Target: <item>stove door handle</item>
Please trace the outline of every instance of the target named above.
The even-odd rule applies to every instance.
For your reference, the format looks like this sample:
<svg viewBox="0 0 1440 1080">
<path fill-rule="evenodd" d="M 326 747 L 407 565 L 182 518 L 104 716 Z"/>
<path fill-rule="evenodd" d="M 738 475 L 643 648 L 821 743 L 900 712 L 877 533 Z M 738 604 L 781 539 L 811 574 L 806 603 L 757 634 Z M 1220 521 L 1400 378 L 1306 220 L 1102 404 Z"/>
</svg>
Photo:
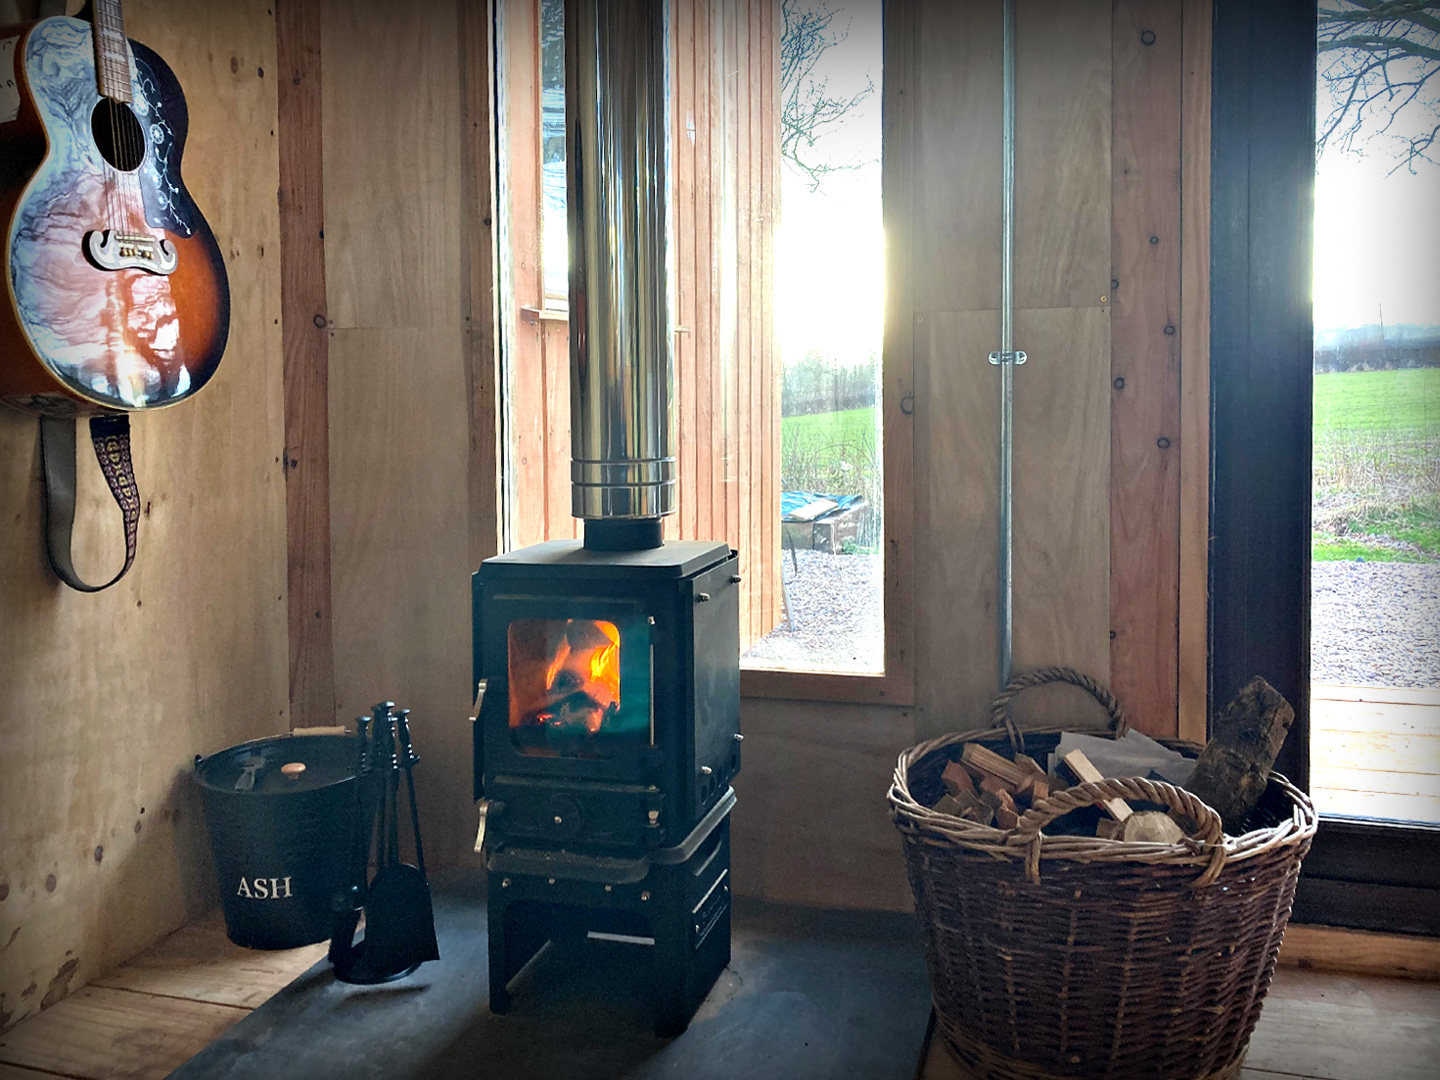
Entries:
<svg viewBox="0 0 1440 1080">
<path fill-rule="evenodd" d="M 492 800 L 483 798 L 476 801 L 478 816 L 478 826 L 474 849 L 475 853 L 483 853 L 488 820 L 490 816 L 498 816 L 504 811 L 506 804 L 501 800 Z"/>
</svg>

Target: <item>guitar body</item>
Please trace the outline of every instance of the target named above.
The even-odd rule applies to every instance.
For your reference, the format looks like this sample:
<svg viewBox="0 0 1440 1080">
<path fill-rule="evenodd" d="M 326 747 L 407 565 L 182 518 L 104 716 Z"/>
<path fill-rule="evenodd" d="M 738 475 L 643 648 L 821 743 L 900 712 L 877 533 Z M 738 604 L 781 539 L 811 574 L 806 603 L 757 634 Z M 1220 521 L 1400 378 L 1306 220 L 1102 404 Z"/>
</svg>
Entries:
<svg viewBox="0 0 1440 1080">
<path fill-rule="evenodd" d="M 0 226 L 4 243 L 3 294 L 0 298 L 0 402 L 34 412 L 68 416 L 169 406 L 195 394 L 210 380 L 223 354 L 229 327 L 229 286 L 218 243 L 181 181 L 180 163 L 189 117 L 180 87 L 169 67 L 146 46 L 128 41 L 132 121 L 99 95 L 92 25 L 79 19 L 56 17 L 0 32 L 0 43 L 12 37 L 18 105 L 12 120 L 0 109 Z M 0 85 L 10 76 L 0 69 Z"/>
</svg>

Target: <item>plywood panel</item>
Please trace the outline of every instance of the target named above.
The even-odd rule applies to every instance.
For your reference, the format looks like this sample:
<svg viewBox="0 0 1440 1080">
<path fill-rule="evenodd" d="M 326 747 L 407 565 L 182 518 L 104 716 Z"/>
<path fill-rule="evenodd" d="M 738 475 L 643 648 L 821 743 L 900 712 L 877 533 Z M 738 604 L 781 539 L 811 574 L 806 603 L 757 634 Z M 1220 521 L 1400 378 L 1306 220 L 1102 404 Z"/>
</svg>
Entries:
<svg viewBox="0 0 1440 1080">
<path fill-rule="evenodd" d="M 468 417 L 459 325 L 438 324 L 434 329 L 337 330 L 331 340 L 331 431 L 334 599 L 338 705 L 343 718 L 366 712 L 374 702 L 389 699 L 411 709 L 416 745 L 423 762 L 416 772 L 427 844 L 438 864 L 453 860 L 466 850 L 470 823 L 468 700 L 470 644 L 468 509 L 462 497 L 467 480 Z"/>
<path fill-rule="evenodd" d="M 1120 0 L 1114 8 L 1113 69 L 1113 231 L 1111 449 L 1110 517 L 1111 523 L 1112 688 L 1125 705 L 1132 724 L 1149 734 L 1173 737 L 1177 732 L 1180 456 L 1181 92 L 1181 0 Z"/>
<path fill-rule="evenodd" d="M 916 446 L 916 576 L 926 584 L 916 606 L 916 698 L 923 711 L 922 736 L 972 726 L 996 693 L 998 676 L 996 615 L 999 382 L 994 369 L 981 358 L 998 336 L 998 312 L 926 313 L 915 316 Z"/>
<path fill-rule="evenodd" d="M 1025 342 L 1030 359 L 1015 374 L 1014 530 L 1015 670 L 1064 663 L 1106 682 L 1109 677 L 1109 533 L 1107 508 L 1110 485 L 1108 416 L 1109 320 L 1103 309 L 1091 308 L 1018 312 L 1016 338 Z M 983 375 L 994 378 L 994 370 L 986 363 Z"/>
<path fill-rule="evenodd" d="M 370 0 L 364 4 L 325 0 L 322 18 L 326 270 L 332 325 L 342 327 L 460 324 L 462 299 L 459 288 L 460 89 L 457 9 L 450 3 L 410 3 L 405 0 Z"/>
<path fill-rule="evenodd" d="M 91 1080 L 160 1080 L 246 1015 L 247 1010 L 221 1005 L 180 1000 L 164 1000 L 160 1008 L 152 996 L 121 990 L 88 987 L 0 1039 L 0 1062 Z"/>
<path fill-rule="evenodd" d="M 944 0 L 915 0 L 914 68 L 913 221 L 925 223 L 913 233 L 913 306 L 916 311 L 975 311 L 998 309 L 1000 289 L 1001 136 L 1001 78 L 1002 30 L 999 4 L 959 4 Z M 987 336 L 980 358 L 996 347 Z"/>
<path fill-rule="evenodd" d="M 188 97 L 191 128 L 183 162 L 187 183 L 217 235 L 229 269 L 233 317 L 226 356 L 212 384 L 194 402 L 134 420 L 136 467 L 144 506 L 137 566 L 121 584 L 94 596 L 59 587 L 46 567 L 40 541 L 41 491 L 35 419 L 17 414 L 0 415 L 0 500 L 7 509 L 0 557 L 0 830 L 0 942 L 8 942 L 0 967 L 0 1029 L 54 1000 L 198 914 L 211 897 L 209 857 L 190 773 L 192 756 L 288 727 L 282 387 L 281 381 L 274 18 L 266 3 L 253 0 L 218 5 L 197 0 L 134 0 L 126 9 L 128 31 L 170 61 Z M 82 451 L 76 556 L 81 573 L 93 573 L 117 559 L 118 521 L 89 449 Z"/>
<path fill-rule="evenodd" d="M 898 834 L 889 819 L 883 795 L 899 751 L 917 741 L 911 712 L 890 708 L 748 699 L 743 703 L 742 724 L 746 734 L 744 768 L 736 783 L 738 802 L 732 814 L 734 875 L 737 891 L 782 901 L 820 906 L 904 910 L 912 905 Z"/>
<path fill-rule="evenodd" d="M 1018 309 L 1102 307 L 1110 276 L 1110 230 L 1111 12 L 1110 0 L 1020 0 L 1017 6 L 1016 47 L 1016 263 L 1015 302 Z M 1015 347 L 1027 348 L 1021 338 Z"/>
<path fill-rule="evenodd" d="M 1109 278 L 1110 9 L 1102 0 L 1026 0 L 1017 10 L 1016 301 L 1019 308 L 1100 306 Z M 926 225 L 915 237 L 915 307 L 920 310 L 985 310 L 999 308 L 1000 276 L 1002 31 L 999 6 L 934 1 L 917 4 L 915 217 Z"/>
</svg>

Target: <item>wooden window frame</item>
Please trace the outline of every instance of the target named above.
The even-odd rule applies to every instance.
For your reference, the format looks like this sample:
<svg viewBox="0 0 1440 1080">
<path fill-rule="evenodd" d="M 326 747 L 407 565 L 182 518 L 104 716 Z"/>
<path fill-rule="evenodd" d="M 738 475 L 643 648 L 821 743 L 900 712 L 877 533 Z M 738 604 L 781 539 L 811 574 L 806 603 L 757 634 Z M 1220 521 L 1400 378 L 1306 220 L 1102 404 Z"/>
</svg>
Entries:
<svg viewBox="0 0 1440 1080">
<path fill-rule="evenodd" d="M 886 293 L 881 363 L 882 457 L 884 496 L 883 541 L 884 669 L 877 675 L 741 667 L 741 689 L 744 697 L 908 706 L 915 704 L 914 526 L 915 522 L 914 427 L 914 360 L 911 277 L 912 107 L 914 95 L 906 93 L 906 82 L 912 75 L 913 5 L 905 0 L 884 0 L 882 59 L 882 219 L 886 245 Z"/>
<path fill-rule="evenodd" d="M 1316 19 L 1315 0 L 1215 0 L 1212 127 L 1211 412 L 1210 702 L 1226 701 L 1252 674 L 1264 674 L 1295 706 L 1296 720 L 1276 767 L 1305 789 L 1309 787 L 1311 493 L 1313 334 L 1310 279 L 1313 220 Z M 1302 872 L 1293 909 L 1296 921 L 1440 937 L 1440 827 L 1325 816 Z"/>
</svg>

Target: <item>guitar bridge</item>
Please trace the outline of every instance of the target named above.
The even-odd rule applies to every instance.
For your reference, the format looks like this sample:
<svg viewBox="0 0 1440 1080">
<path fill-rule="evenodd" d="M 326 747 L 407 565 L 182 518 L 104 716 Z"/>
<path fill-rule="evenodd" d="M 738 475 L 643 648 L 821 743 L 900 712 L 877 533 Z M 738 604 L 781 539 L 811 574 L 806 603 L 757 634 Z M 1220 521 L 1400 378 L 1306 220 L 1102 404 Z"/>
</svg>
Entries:
<svg viewBox="0 0 1440 1080">
<path fill-rule="evenodd" d="M 168 238 L 139 234 L 126 234 L 111 230 L 94 230 L 85 235 L 85 249 L 90 260 L 102 270 L 117 270 L 125 268 L 135 268 L 159 275 L 170 275 L 178 266 L 178 254 Z"/>
</svg>

